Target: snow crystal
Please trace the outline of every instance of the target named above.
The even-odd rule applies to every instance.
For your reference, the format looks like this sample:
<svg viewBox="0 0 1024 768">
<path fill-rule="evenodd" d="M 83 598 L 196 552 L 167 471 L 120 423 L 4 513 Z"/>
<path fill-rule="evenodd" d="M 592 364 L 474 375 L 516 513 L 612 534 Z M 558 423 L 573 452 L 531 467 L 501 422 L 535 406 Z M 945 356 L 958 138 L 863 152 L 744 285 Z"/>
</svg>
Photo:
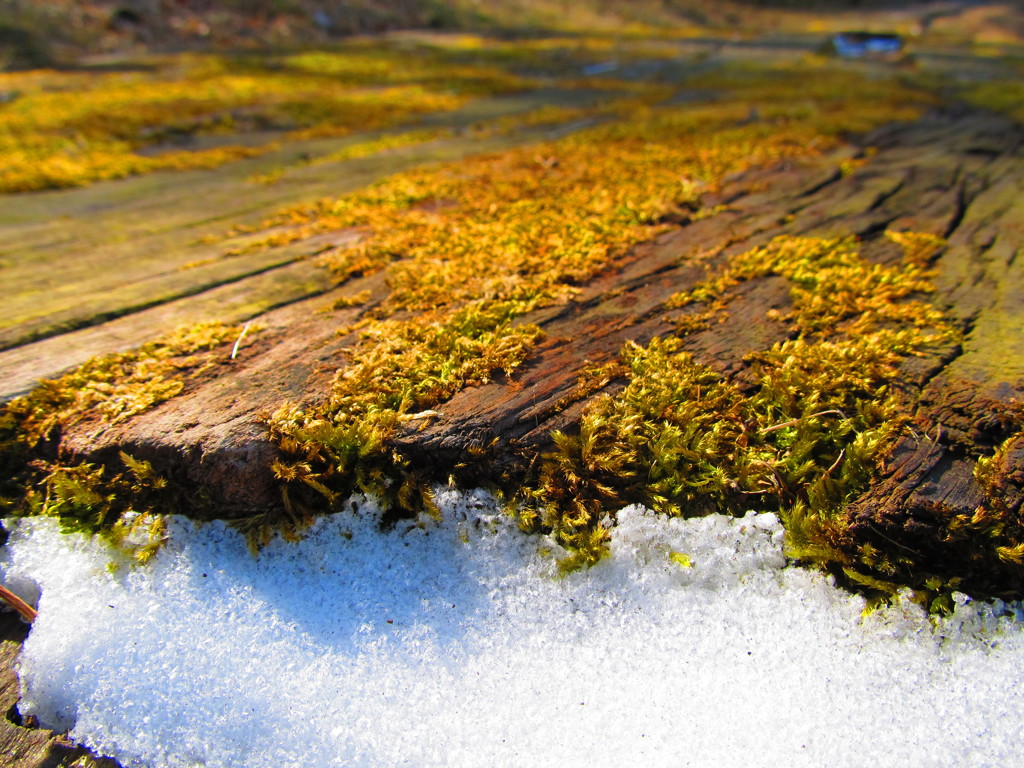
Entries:
<svg viewBox="0 0 1024 768">
<path fill-rule="evenodd" d="M 445 523 L 407 523 L 382 534 L 373 504 L 319 521 L 299 545 L 276 540 L 255 559 L 228 526 L 172 520 L 170 542 L 147 567 L 109 568 L 113 555 L 93 540 L 60 534 L 49 520 L 22 521 L 2 555 L 6 580 L 41 587 L 40 612 L 22 654 L 23 711 L 128 764 L 167 768 L 381 766 L 857 766 L 870 765 L 960 766 L 1012 764 L 1020 760 L 1024 705 L 1024 625 L 1015 607 L 960 600 L 953 616 L 935 624 L 908 600 L 862 618 L 863 603 L 814 572 L 785 566 L 780 523 L 772 515 L 670 521 L 635 506 L 619 512 L 609 557 L 587 571 L 559 577 L 553 541 L 520 533 L 486 493 L 440 493 Z"/>
</svg>

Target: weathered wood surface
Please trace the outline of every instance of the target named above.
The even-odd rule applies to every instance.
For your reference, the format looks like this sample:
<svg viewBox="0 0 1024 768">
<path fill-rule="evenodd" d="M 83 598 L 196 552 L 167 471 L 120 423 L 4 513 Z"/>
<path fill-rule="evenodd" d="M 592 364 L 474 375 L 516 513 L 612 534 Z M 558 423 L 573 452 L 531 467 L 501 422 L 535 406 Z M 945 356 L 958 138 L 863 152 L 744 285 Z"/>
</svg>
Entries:
<svg viewBox="0 0 1024 768">
<path fill-rule="evenodd" d="M 528 367 L 514 382 L 497 382 L 462 392 L 440 409 L 442 416 L 421 432 L 410 429 L 400 440 L 403 449 L 424 464 L 480 466 L 470 450 L 500 436 L 504 452 L 491 456 L 480 476 L 524 468 L 535 454 L 548 448 L 550 430 L 571 426 L 588 399 L 560 412 L 553 406 L 571 391 L 576 375 L 588 361 L 609 361 L 627 338 L 641 342 L 673 330 L 659 306 L 673 292 L 690 288 L 705 272 L 687 259 L 708 248 L 723 248 L 719 260 L 763 243 L 777 234 L 841 235 L 854 232 L 863 238 L 865 253 L 882 262 L 898 256 L 881 235 L 887 228 L 920 230 L 948 237 L 949 245 L 937 262 L 938 301 L 966 332 L 962 345 L 907 362 L 901 387 L 914 415 L 915 438 L 904 438 L 895 448 L 879 480 L 848 508 L 855 539 L 874 543 L 882 552 L 895 547 L 913 552 L 917 563 L 939 573 L 955 570 L 970 542 L 943 542 L 942 529 L 955 515 L 969 515 L 985 500 L 973 474 L 976 457 L 990 452 L 1013 433 L 1012 402 L 1024 392 L 1024 266 L 1017 257 L 1024 252 L 1024 161 L 1021 129 L 994 118 L 967 114 L 943 116 L 879 132 L 868 139 L 879 153 L 854 175 L 822 178 L 813 171 L 790 169 L 739 181 L 728 194 L 729 213 L 684 227 L 635 252 L 629 260 L 588 287 L 576 302 L 536 318 L 549 335 Z M 745 284 L 725 323 L 684 338 L 684 345 L 699 360 L 741 381 L 747 366 L 743 356 L 787 338 L 785 327 L 766 318 L 767 310 L 788 308 L 788 294 L 781 278 L 767 277 Z M 1002 501 L 1017 515 L 1024 499 L 1024 447 L 1011 450 L 1012 480 Z M 1019 568 L 1009 566 L 998 584 L 974 583 L 974 588 L 1016 596 L 1023 585 Z M 767 191 L 743 193 L 744 187 L 762 187 Z"/>
<path fill-rule="evenodd" d="M 864 533 L 914 546 L 927 540 L 936 511 L 969 510 L 979 501 L 964 447 L 993 446 L 1007 436 L 1006 405 L 1024 389 L 1022 265 L 1017 258 L 1024 246 L 1024 167 L 1021 129 L 988 115 L 945 115 L 879 132 L 865 140 L 879 152 L 853 175 L 840 175 L 834 157 L 820 163 L 757 171 L 734 179 L 709 205 L 727 205 L 718 216 L 683 225 L 636 249 L 585 287 L 574 302 L 540 311 L 525 319 L 543 327 L 548 335 L 513 381 L 501 380 L 465 391 L 437 409 L 442 414 L 424 429 L 408 429 L 396 442 L 422 467 L 433 468 L 439 479 L 461 462 L 465 482 L 524 469 L 532 457 L 549 446 L 549 431 L 572 424 L 588 399 L 559 408 L 584 366 L 614 359 L 625 340 L 645 341 L 674 328 L 662 304 L 671 294 L 691 287 L 707 273 L 694 257 L 711 252 L 713 264 L 783 234 L 860 234 L 867 253 L 881 262 L 898 257 L 896 249 L 879 236 L 889 226 L 947 235 L 950 245 L 938 262 L 941 301 L 968 331 L 963 346 L 935 359 L 916 360 L 907 368 L 906 396 L 917 399 L 920 441 L 907 440 L 896 449 L 887 475 L 855 504 Z M 94 458 L 112 457 L 121 448 L 151 460 L 178 483 L 214 497 L 228 516 L 276 506 L 280 497 L 266 467 L 276 451 L 267 440 L 259 414 L 284 400 L 317 400 L 337 368 L 340 351 L 354 340 L 335 331 L 366 308 L 327 314 L 316 312 L 330 299 L 316 295 L 259 316 L 267 329 L 247 340 L 236 360 L 225 359 L 181 396 L 152 411 L 101 432 L 85 431 L 67 433 L 64 446 L 69 453 Z M 785 325 L 765 319 L 766 310 L 789 306 L 788 292 L 780 279 L 768 277 L 746 284 L 725 322 L 684 340 L 697 359 L 742 380 L 746 354 L 785 338 Z M 28 628 L 8 613 L 0 616 L 0 705 L 9 717 L 0 723 L 0 754 L 19 768 L 67 765 L 117 765 L 91 756 L 56 735 L 10 722 L 19 691 L 12 664 Z M 345 295 L 365 289 L 381 297 L 387 289 L 380 275 L 343 286 Z M 500 435 L 500 452 L 475 453 Z"/>
<path fill-rule="evenodd" d="M 303 158 L 318 158 L 376 135 L 294 142 L 274 152 L 209 171 L 151 174 L 90 187 L 10 197 L 0 208 L 0 277 L 6 293 L 0 305 L 0 402 L 25 392 L 40 378 L 52 377 L 98 354 L 120 351 L 183 325 L 202 321 L 240 322 L 330 289 L 332 280 L 308 257 L 350 237 L 344 233 L 229 257 L 224 252 L 252 238 L 242 234 L 225 241 L 223 236 L 237 225 L 255 225 L 284 206 L 352 192 L 389 174 L 426 163 L 455 160 L 468 154 L 491 151 L 551 137 L 550 126 L 513 133 L 474 136 L 461 130 L 467 126 L 524 112 L 547 104 L 586 105 L 599 93 L 551 89 L 473 101 L 461 109 L 427 118 L 422 125 L 457 132 L 449 136 L 360 159 L 304 164 Z M 284 167 L 288 175 L 277 184 L 254 184 L 251 177 Z"/>
<path fill-rule="evenodd" d="M 522 319 L 543 327 L 547 337 L 513 378 L 466 390 L 437 408 L 441 416 L 399 435 L 395 444 L 421 468 L 443 482 L 458 464 L 462 483 L 485 482 L 500 474 L 514 477 L 550 446 L 550 430 L 570 427 L 590 400 L 620 383 L 565 405 L 584 367 L 615 359 L 625 340 L 642 342 L 675 329 L 662 303 L 705 277 L 704 254 L 715 264 L 782 234 L 861 235 L 865 254 L 884 263 L 900 255 L 881 235 L 887 227 L 932 232 L 950 240 L 937 265 L 940 302 L 966 331 L 962 346 L 907 364 L 903 394 L 914 407 L 918 437 L 897 444 L 883 475 L 849 510 L 860 538 L 925 552 L 935 562 L 957 558 L 956 548 L 938 545 L 935 530 L 952 515 L 969 512 L 981 501 L 971 458 L 1010 437 L 1010 401 L 1024 393 L 1024 260 L 1024 130 L 999 117 L 966 112 L 935 115 L 913 125 L 888 128 L 858 142 L 879 151 L 850 175 L 841 175 L 837 163 L 857 152 L 856 146 L 820 162 L 770 168 L 732 179 L 721 193 L 702 202 L 727 208 L 714 217 L 684 224 L 629 253 L 585 287 L 573 301 Z M 338 289 L 305 257 L 328 243 L 349 241 L 349 232 L 237 259 L 219 259 L 223 247 L 200 242 L 239 221 L 255 221 L 295 195 L 288 187 L 258 187 L 244 179 L 310 149 L 305 146 L 230 167 L 214 177 L 202 172 L 124 180 L 93 189 L 34 195 L 0 211 L 5 237 L 0 263 L 20 248 L 35 253 L 19 274 L 1 265 L 6 297 L 0 313 L 0 401 L 23 392 L 40 376 L 52 376 L 99 353 L 118 351 L 186 322 L 209 318 L 238 322 L 256 318 L 266 329 L 247 337 L 234 361 L 227 346 L 218 365 L 190 383 L 182 395 L 147 413 L 97 432 L 86 424 L 63 435 L 66 458 L 114 461 L 120 449 L 151 461 L 175 485 L 214 503 L 227 518 L 280 506 L 280 492 L 268 468 L 277 451 L 268 439 L 261 415 L 283 402 L 319 400 L 355 337 L 336 334 L 388 292 L 382 275 L 356 280 Z M 766 318 L 766 311 L 790 306 L 783 281 L 768 277 L 744 285 L 725 322 L 683 340 L 697 359 L 742 382 L 748 367 L 744 356 L 787 337 L 784 325 Z M 18 695 L 13 662 L 28 628 L 10 614 L 0 614 L 0 706 L 9 717 L 0 723 L 0 756 L 19 768 L 68 765 L 84 753 L 48 732 L 24 727 L 9 719 Z M 343 193 L 399 168 L 532 138 L 527 134 L 488 142 L 442 141 L 375 159 L 301 170 L 304 196 Z M 371 291 L 369 305 L 329 314 L 318 312 L 336 296 Z M 532 106 L 512 99 L 480 108 L 491 116 Z M 1019 512 L 1024 494 L 1023 475 L 1006 502 Z M 103 265 L 120 260 L 127 270 L 116 274 L 97 267 L 100 250 Z M 1024 474 L 1024 444 L 1011 455 Z M 78 239 L 84 222 L 94 225 L 92 238 Z M 194 199 L 200 181 L 205 197 Z"/>
<path fill-rule="evenodd" d="M 884 547 L 896 542 L 924 563 L 958 563 L 967 542 L 942 544 L 937 533 L 952 514 L 970 514 L 984 499 L 973 476 L 973 456 L 989 451 L 1013 435 L 1013 404 L 1024 392 L 1024 267 L 1019 258 L 1024 252 L 1024 157 L 1021 131 L 990 124 L 972 135 L 958 136 L 954 146 L 965 160 L 955 165 L 935 156 L 928 170 L 956 196 L 941 206 L 922 198 L 918 210 L 929 216 L 940 210 L 950 210 L 949 245 L 937 263 L 939 292 L 948 312 L 966 329 L 965 341 L 949 358 L 926 361 L 917 367 L 915 423 L 922 437 L 903 439 L 895 448 L 885 474 L 850 509 L 856 536 Z M 1008 454 L 1010 482 L 1001 501 L 1014 516 L 1019 516 L 1024 495 L 1024 446 L 1018 445 Z M 1018 596 L 1023 582 L 1018 568 L 1007 584 L 990 588 Z"/>
<path fill-rule="evenodd" d="M 896 259 L 900 251 L 880 235 L 888 228 L 921 230 L 948 237 L 949 246 L 938 261 L 939 300 L 968 332 L 962 346 L 933 359 L 915 359 L 906 367 L 905 396 L 917 402 L 917 432 L 929 441 L 927 451 L 902 444 L 895 453 L 892 474 L 857 503 L 865 521 L 891 540 L 916 535 L 900 521 L 903 508 L 966 512 L 977 504 L 979 492 L 969 474 L 969 456 L 1008 437 L 1008 406 L 1024 380 L 1021 268 L 1016 256 L 1023 246 L 1021 130 L 1007 121 L 990 116 L 964 113 L 933 116 L 913 125 L 882 130 L 864 141 L 878 152 L 849 176 L 837 172 L 836 159 L 759 171 L 732 180 L 708 205 L 726 205 L 724 213 L 686 224 L 633 251 L 585 287 L 573 301 L 523 318 L 542 326 L 547 337 L 513 378 L 465 390 L 437 409 L 442 414 L 426 426 L 408 427 L 395 442 L 419 467 L 443 480 L 457 463 L 466 483 L 517 473 L 550 446 L 550 431 L 572 424 L 590 398 L 560 408 L 585 366 L 614 360 L 626 340 L 642 342 L 674 330 L 663 303 L 673 293 L 690 288 L 707 273 L 695 257 L 713 252 L 712 265 L 783 234 L 856 235 L 863 237 L 865 254 L 880 261 Z M 267 467 L 276 453 L 260 417 L 284 401 L 315 402 L 323 393 L 354 337 L 335 332 L 374 304 L 327 315 L 318 311 L 327 301 L 319 296 L 262 315 L 266 330 L 247 338 L 236 360 L 225 359 L 171 402 L 98 433 L 86 424 L 65 434 L 62 449 L 72 456 L 112 460 L 120 449 L 150 460 L 175 483 L 211 500 L 227 518 L 279 506 L 279 490 Z M 701 361 L 732 377 L 744 377 L 746 355 L 785 338 L 786 327 L 765 318 L 767 309 L 788 307 L 788 294 L 779 278 L 762 278 L 746 285 L 725 322 L 685 338 L 684 345 Z M 366 289 L 381 297 L 387 289 L 379 274 L 343 286 L 345 295 Z M 478 453 L 500 436 L 493 451 Z"/>
<path fill-rule="evenodd" d="M 15 613 L 5 611 L 0 613 L 0 712 L 4 713 L 0 721 L 0 755 L 3 759 L 3 765 L 21 768 L 55 768 L 74 765 L 78 768 L 115 768 L 118 764 L 113 760 L 95 757 L 85 749 L 70 742 L 66 737 L 24 722 L 16 710 L 20 695 L 20 686 L 16 672 L 16 661 L 30 628 Z"/>
</svg>

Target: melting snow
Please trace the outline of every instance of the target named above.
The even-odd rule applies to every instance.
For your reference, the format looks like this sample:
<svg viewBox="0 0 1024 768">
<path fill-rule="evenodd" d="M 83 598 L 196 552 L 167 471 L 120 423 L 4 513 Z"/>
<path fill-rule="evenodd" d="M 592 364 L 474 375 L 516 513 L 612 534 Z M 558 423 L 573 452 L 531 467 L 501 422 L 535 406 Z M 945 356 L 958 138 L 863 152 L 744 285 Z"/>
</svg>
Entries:
<svg viewBox="0 0 1024 768">
<path fill-rule="evenodd" d="M 169 543 L 148 567 L 108 569 L 112 554 L 94 541 L 60 534 L 49 520 L 23 521 L 11 537 L 1 567 L 8 582 L 34 582 L 42 588 L 40 612 L 21 659 L 25 695 L 20 710 L 127 764 L 167 768 L 381 766 L 862 766 L 866 765 L 969 766 L 1016 764 L 1024 751 L 1024 617 L 1012 606 L 961 601 L 953 617 L 935 625 L 908 601 L 862 618 L 863 602 L 833 587 L 824 576 L 784 564 L 781 526 L 773 515 L 669 521 L 635 507 L 620 512 L 610 557 L 588 571 L 558 578 L 552 542 L 520 534 L 485 493 L 442 493 L 445 523 L 379 532 L 369 502 L 356 513 L 324 518 L 299 545 L 276 541 L 255 559 L 235 532 L 220 523 L 200 527 L 175 518 Z"/>
</svg>

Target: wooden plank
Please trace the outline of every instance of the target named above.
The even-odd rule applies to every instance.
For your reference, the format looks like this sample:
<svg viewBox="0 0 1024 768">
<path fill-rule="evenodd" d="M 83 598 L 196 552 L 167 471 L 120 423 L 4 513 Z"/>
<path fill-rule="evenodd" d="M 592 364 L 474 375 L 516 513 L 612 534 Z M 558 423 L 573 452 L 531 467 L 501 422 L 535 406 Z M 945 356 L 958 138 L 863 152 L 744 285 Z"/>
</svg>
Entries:
<svg viewBox="0 0 1024 768">
<path fill-rule="evenodd" d="M 389 174 L 426 163 L 450 161 L 473 153 L 492 151 L 549 137 L 556 128 L 540 126 L 513 132 L 476 135 L 462 131 L 467 125 L 517 114 L 548 104 L 585 106 L 596 98 L 595 92 L 545 89 L 519 95 L 475 100 L 459 110 L 424 121 L 427 126 L 453 130 L 453 135 L 359 159 L 311 164 L 302 158 L 315 159 L 380 133 L 338 139 L 295 142 L 267 156 L 237 162 L 213 171 L 165 172 L 118 180 L 84 188 L 5 197 L 0 215 L 5 240 L 0 248 L 0 278 L 7 291 L 0 306 L 0 351 L 91 325 L 212 289 L 307 256 L 325 244 L 308 243 L 225 258 L 225 250 L 239 241 L 222 238 L 236 224 L 256 224 L 283 207 L 358 190 Z M 295 169 L 283 183 L 270 185 L 252 183 L 251 176 L 285 166 Z M 143 328 L 135 343 L 147 340 Z M 56 374 L 53 369 L 40 371 L 41 376 Z"/>
<path fill-rule="evenodd" d="M 0 615 L 0 714 L 0 754 L 9 768 L 56 768 L 73 764 L 78 768 L 118 768 L 118 763 L 108 758 L 98 758 L 83 747 L 75 745 L 63 736 L 23 721 L 17 711 L 17 703 L 20 697 L 20 685 L 16 671 L 17 658 L 30 628 L 15 614 L 4 610 Z"/>
<path fill-rule="evenodd" d="M 670 295 L 694 287 L 706 274 L 706 263 L 719 264 L 780 234 L 860 234 L 864 254 L 883 262 L 899 258 L 899 249 L 881 237 L 886 227 L 911 225 L 949 236 L 950 245 L 939 261 L 939 299 L 968 331 L 961 345 L 908 361 L 900 390 L 915 417 L 918 440 L 903 441 L 875 485 L 848 508 L 853 532 L 883 548 L 921 552 L 922 540 L 958 515 L 971 515 L 982 493 L 972 474 L 975 460 L 1010 436 L 1012 400 L 1023 392 L 1019 350 L 1024 348 L 1024 327 L 1021 323 L 1021 233 L 1019 128 L 983 115 L 970 119 L 938 115 L 915 124 L 868 137 L 877 153 L 861 168 L 843 176 L 831 165 L 780 167 L 743 174 L 705 204 L 726 206 L 718 215 L 685 224 L 626 255 L 584 287 L 573 300 L 522 318 L 543 328 L 547 336 L 513 378 L 466 389 L 436 408 L 437 418 L 405 425 L 392 443 L 424 475 L 443 482 L 452 472 L 463 483 L 525 479 L 536 458 L 550 449 L 553 429 L 572 429 L 583 408 L 602 392 L 566 403 L 580 374 L 589 366 L 614 361 L 625 341 L 645 342 L 673 331 L 672 316 L 662 307 Z M 153 461 L 172 482 L 203 497 L 209 514 L 232 517 L 280 507 L 279 487 L 268 467 L 278 453 L 263 424 L 264 416 L 283 402 L 317 403 L 357 335 L 335 333 L 367 308 L 324 314 L 325 296 L 264 314 L 266 330 L 248 340 L 236 360 L 224 359 L 178 397 L 146 413 L 98 432 L 87 424 L 69 430 L 60 445 L 64 456 L 114 461 L 120 449 Z M 682 344 L 699 360 L 742 385 L 749 372 L 748 356 L 786 338 L 786 325 L 765 319 L 768 310 L 788 308 L 788 293 L 780 278 L 753 279 L 739 291 L 722 322 L 685 337 Z M 933 542 L 921 556 L 940 573 L 955 552 Z M 380 275 L 345 287 L 349 294 L 367 288 L 378 298 L 388 292 Z M 930 149 L 922 158 L 907 148 L 919 146 L 924 136 Z M 1017 590 L 1013 579 L 999 589 Z"/>
</svg>

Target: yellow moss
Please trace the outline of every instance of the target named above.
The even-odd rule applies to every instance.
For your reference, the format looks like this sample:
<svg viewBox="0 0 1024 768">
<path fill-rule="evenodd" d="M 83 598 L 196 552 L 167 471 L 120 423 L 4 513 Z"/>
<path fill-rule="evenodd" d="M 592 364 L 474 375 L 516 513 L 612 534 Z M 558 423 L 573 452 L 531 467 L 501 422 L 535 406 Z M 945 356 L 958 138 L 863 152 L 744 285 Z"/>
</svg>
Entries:
<svg viewBox="0 0 1024 768">
<path fill-rule="evenodd" d="M 476 301 L 434 322 L 390 320 L 374 324 L 349 354 L 355 362 L 337 372 L 326 403 L 304 409 L 290 403 L 280 407 L 268 420 L 269 432 L 285 456 L 271 467 L 282 486 L 285 509 L 282 516 L 264 515 L 239 523 L 253 545 L 259 546 L 277 526 L 295 534 L 311 520 L 314 511 L 358 491 L 386 499 L 402 510 L 434 509 L 428 485 L 411 472 L 406 461 L 387 444 L 399 424 L 421 416 L 465 387 L 485 383 L 498 373 L 510 374 L 525 358 L 542 333 L 534 326 L 515 326 L 510 320 L 525 308 L 512 302 Z"/>
<path fill-rule="evenodd" d="M 120 452 L 121 471 L 111 466 L 81 462 L 70 464 L 56 458 L 57 451 L 40 446 L 58 439 L 62 431 L 86 419 L 100 426 L 115 423 L 150 409 L 182 392 L 189 378 L 199 375 L 218 358 L 215 349 L 238 337 L 240 329 L 216 323 L 204 323 L 183 328 L 129 352 L 96 357 L 60 378 L 42 381 L 33 391 L 0 407 L 0 510 L 9 515 L 41 514 L 58 518 L 65 530 L 102 534 L 109 542 L 138 562 L 147 562 L 164 542 L 163 513 L 178 512 L 173 502 L 186 496 L 182 489 L 172 489 L 148 462 Z"/>
<path fill-rule="evenodd" d="M 689 292 L 672 297 L 670 309 L 695 304 L 707 323 L 727 312 L 732 289 L 743 282 L 778 274 L 789 282 L 794 310 L 785 318 L 796 337 L 749 355 L 754 384 L 742 390 L 681 350 L 677 339 L 655 339 L 646 347 L 628 344 L 621 355 L 629 382 L 621 392 L 600 398 L 585 409 L 576 434 L 553 433 L 555 450 L 544 458 L 535 488 L 522 495 L 529 525 L 542 524 L 573 549 L 590 545 L 583 534 L 593 529 L 605 512 L 636 501 L 671 515 L 700 515 L 712 512 L 742 513 L 751 508 L 782 513 L 789 534 L 788 549 L 793 557 L 850 568 L 850 559 L 837 548 L 843 533 L 837 512 L 851 495 L 864 488 L 874 469 L 905 423 L 889 385 L 898 378 L 900 360 L 954 339 L 955 333 L 936 309 L 912 296 L 933 290 L 916 257 L 900 268 L 879 267 L 859 257 L 856 240 L 786 237 L 734 257 Z M 902 236 L 914 255 L 928 237 Z"/>
<path fill-rule="evenodd" d="M 905 263 L 916 267 L 923 268 L 927 267 L 938 253 L 947 245 L 944 238 L 930 233 L 908 232 L 899 232 L 887 230 L 885 234 L 887 238 L 899 245 L 903 250 Z"/>
<path fill-rule="evenodd" d="M 992 80 L 985 82 L 974 82 L 967 85 L 962 85 L 957 88 L 958 95 L 972 105 L 1007 115 L 1019 124 L 1024 123 L 1024 85 L 1019 78 L 1012 80 Z"/>
<path fill-rule="evenodd" d="M 426 143 L 451 134 L 451 129 L 421 129 L 386 135 L 351 144 L 339 150 L 302 162 L 301 166 L 308 166 L 359 159 L 397 149 Z M 249 178 L 250 182 L 268 185 L 278 183 L 287 173 L 289 168 L 283 167 Z"/>
<path fill-rule="evenodd" d="M 288 209 L 264 223 L 266 235 L 253 238 L 243 249 L 276 246 L 335 229 L 358 228 L 365 234 L 356 246 L 329 253 L 322 261 L 340 281 L 385 269 L 390 292 L 362 323 L 373 343 L 359 348 L 355 373 L 342 373 L 334 386 L 352 376 L 369 376 L 365 361 L 373 361 L 375 374 L 360 382 L 360 392 L 384 396 L 394 387 L 403 392 L 415 386 L 388 361 L 408 359 L 389 339 L 404 339 L 405 328 L 443 321 L 465 305 L 504 306 L 509 320 L 531 308 L 565 300 L 631 246 L 655 236 L 667 220 L 699 210 L 698 191 L 711 190 L 728 174 L 780 161 L 812 157 L 833 146 L 854 112 L 860 128 L 916 114 L 923 101 L 905 88 L 824 69 L 813 87 L 806 87 L 807 73 L 784 69 L 767 73 L 742 70 L 715 77 L 726 93 L 718 103 L 682 108 L 651 107 L 661 91 L 640 92 L 629 120 L 608 122 L 558 140 L 394 175 L 356 194 Z M 939 320 L 921 306 L 901 310 L 898 299 L 929 287 L 921 267 L 897 274 L 859 261 L 853 242 L 814 243 L 796 240 L 753 252 L 703 288 L 705 298 L 721 295 L 730 284 L 773 269 L 784 270 L 794 283 L 801 332 L 821 334 L 828 325 L 843 325 L 848 334 L 876 332 L 855 351 L 860 358 L 879 357 L 866 373 L 836 352 L 830 364 L 850 367 L 851 389 L 858 384 L 875 399 L 880 395 L 879 373 L 916 340 L 897 331 L 869 328 L 865 315 L 877 325 L 902 322 L 914 313 L 918 326 Z M 290 460 L 276 468 L 291 504 L 302 485 L 334 499 L 341 474 L 363 472 L 354 486 L 394 492 L 405 459 L 386 448 L 400 412 L 429 408 L 466 384 L 456 383 L 424 398 L 363 411 L 358 399 L 333 396 L 326 412 L 281 411 L 271 422 L 273 433 Z M 569 512 L 549 503 L 526 526 L 541 520 L 587 561 L 604 545 L 596 527 L 598 506 L 618 498 L 598 480 L 586 493 L 574 478 L 564 473 L 544 484 L 568 504 Z M 836 463 L 841 449 L 806 449 L 790 481 L 772 488 L 772 463 L 798 459 L 747 455 L 744 490 L 790 499 L 810 471 L 796 472 L 812 459 L 820 472 Z M 668 469 L 645 499 L 657 508 L 676 511 L 689 499 L 714 498 L 711 489 L 726 481 L 723 469 L 708 465 L 705 485 L 691 495 L 674 486 Z M 814 434 L 836 426 L 819 413 L 832 400 L 795 397 L 789 408 L 763 409 L 762 420 L 801 418 Z M 799 376 L 824 378 L 832 371 L 793 369 L 769 356 L 764 361 L 766 383 L 781 387 Z M 707 429 L 725 443 L 741 435 L 721 418 Z M 818 288 L 828 280 L 844 287 L 835 306 L 822 300 Z M 865 415 L 846 402 L 848 426 L 835 432 L 848 435 Z M 647 457 L 633 456 L 632 470 L 617 465 L 614 452 L 601 455 L 621 471 L 638 473 Z M 580 427 L 602 435 L 595 421 L 614 417 L 595 410 Z M 812 353 L 794 345 L 776 353 L 804 357 Z M 772 444 L 791 437 L 800 429 L 772 432 Z M 370 445 L 364 466 L 352 445 Z M 421 314 L 421 320 L 389 320 L 397 313 Z M 666 435 L 642 437 L 659 445 L 678 435 Z M 349 446 L 339 452 L 322 448 L 333 441 Z M 890 358 L 881 354 L 882 344 L 897 344 Z M 705 397 L 711 382 L 695 373 Z M 571 438 L 560 436 L 562 448 L 572 454 Z M 605 106 L 620 115 L 626 106 Z M 752 106 L 761 118 L 750 120 Z"/>
<path fill-rule="evenodd" d="M 340 309 L 358 306 L 364 304 L 370 299 L 371 295 L 370 290 L 364 290 L 354 295 L 341 297 L 335 300 L 330 307 L 333 309 Z"/>
<path fill-rule="evenodd" d="M 872 332 L 883 334 L 879 338 L 893 345 L 894 354 L 905 353 L 899 332 L 881 330 L 880 326 L 890 323 L 919 327 L 943 325 L 941 313 L 927 304 L 901 301 L 916 293 L 927 293 L 934 290 L 923 254 L 929 254 L 941 245 L 941 240 L 930 235 L 915 233 L 889 233 L 890 238 L 904 245 L 907 255 L 904 266 L 897 268 L 871 264 L 860 258 L 856 240 L 785 237 L 776 238 L 767 246 L 750 251 L 730 260 L 727 266 L 690 291 L 675 295 L 665 304 L 670 310 L 693 304 L 710 304 L 720 311 L 728 304 L 727 289 L 756 277 L 779 275 L 790 280 L 795 309 L 793 319 L 801 333 L 843 333 L 865 339 Z"/>
<path fill-rule="evenodd" d="M 69 426 L 84 418 L 90 418 L 109 423 L 119 421 L 149 409 L 183 391 L 186 378 L 196 374 L 214 360 L 211 350 L 237 336 L 240 329 L 216 323 L 203 323 L 184 328 L 129 352 L 106 355 L 94 358 L 60 378 L 42 381 L 30 394 L 14 399 L 0 410 L 0 428 L 30 446 L 48 438 L 53 430 Z"/>
<path fill-rule="evenodd" d="M 14 101 L 0 109 L 0 145 L 5 161 L 0 173 L 0 193 L 73 186 L 163 169 L 209 168 L 274 149 L 277 145 L 266 140 L 260 147 L 240 146 L 141 154 L 137 150 L 172 143 L 183 137 L 273 130 L 289 141 L 387 128 L 428 113 L 455 109 L 474 96 L 507 92 L 525 87 L 529 80 L 483 65 L 455 66 L 437 50 L 351 45 L 339 51 L 297 55 L 263 62 L 251 59 L 193 55 L 154 61 L 154 72 L 92 74 L 53 72 L 0 75 L 2 89 L 19 94 Z"/>
<path fill-rule="evenodd" d="M 389 302 L 396 308 L 429 309 L 479 297 L 562 299 L 572 294 L 572 286 L 587 280 L 627 247 L 652 237 L 662 221 L 682 210 L 697 209 L 697 189 L 712 189 L 724 175 L 782 160 L 813 156 L 834 145 L 851 120 L 864 127 L 917 114 L 923 101 L 918 95 L 892 82 L 876 83 L 842 72 L 821 70 L 812 87 L 804 87 L 807 74 L 784 70 L 766 74 L 743 71 L 712 80 L 730 95 L 716 104 L 683 108 L 644 108 L 625 121 L 598 126 L 560 140 L 392 176 L 361 193 L 283 211 L 263 224 L 267 234 L 228 251 L 234 253 L 282 245 L 328 231 L 358 226 L 369 234 L 356 248 L 340 251 L 324 262 L 336 271 L 339 280 L 387 268 L 393 291 Z M 752 107 L 763 112 L 761 121 L 746 120 Z"/>
</svg>

